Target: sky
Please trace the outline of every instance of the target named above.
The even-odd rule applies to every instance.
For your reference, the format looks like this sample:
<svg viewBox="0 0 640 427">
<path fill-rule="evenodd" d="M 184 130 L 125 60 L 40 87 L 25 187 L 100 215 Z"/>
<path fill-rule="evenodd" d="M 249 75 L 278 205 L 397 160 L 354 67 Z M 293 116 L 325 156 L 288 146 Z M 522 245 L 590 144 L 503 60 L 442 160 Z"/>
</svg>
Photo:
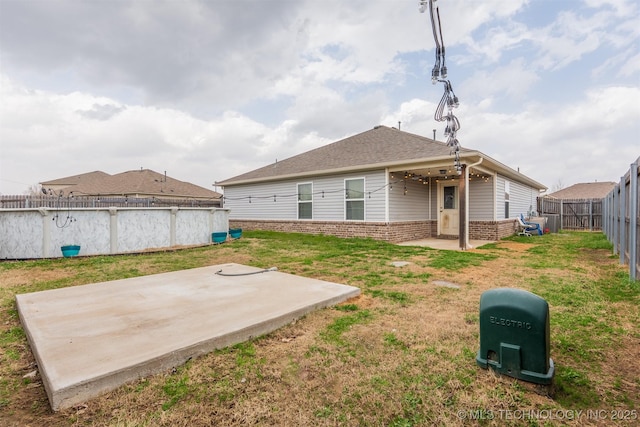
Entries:
<svg viewBox="0 0 640 427">
<path fill-rule="evenodd" d="M 428 11 L 420 14 L 418 0 L 212 0 L 204 1 L 96 0 L 0 0 L 0 195 L 25 194 L 40 182 L 98 170 L 111 174 L 145 168 L 213 190 L 217 182 L 384 124 L 424 136 L 444 141 L 444 124 L 434 120 L 435 108 L 443 93 L 443 84 L 431 84 L 435 45 Z M 462 125 L 457 134 L 461 147 L 477 150 L 545 185 L 551 191 L 582 182 L 619 181 L 640 154 L 640 2 L 634 0 L 437 0 L 450 82 L 461 104 L 454 112 Z"/>
</svg>

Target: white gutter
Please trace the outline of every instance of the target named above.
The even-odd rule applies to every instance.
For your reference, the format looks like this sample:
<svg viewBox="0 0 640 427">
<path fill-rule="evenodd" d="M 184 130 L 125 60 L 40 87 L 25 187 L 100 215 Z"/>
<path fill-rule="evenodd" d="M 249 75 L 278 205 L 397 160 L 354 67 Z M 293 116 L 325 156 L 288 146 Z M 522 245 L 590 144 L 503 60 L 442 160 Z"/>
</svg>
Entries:
<svg viewBox="0 0 640 427">
<path fill-rule="evenodd" d="M 469 174 L 471 168 L 477 166 L 482 163 L 484 157 L 480 157 L 478 162 L 468 165 L 465 169 L 465 231 L 465 250 L 473 248 L 469 242 L 469 213 L 470 209 L 469 198 Z"/>
</svg>

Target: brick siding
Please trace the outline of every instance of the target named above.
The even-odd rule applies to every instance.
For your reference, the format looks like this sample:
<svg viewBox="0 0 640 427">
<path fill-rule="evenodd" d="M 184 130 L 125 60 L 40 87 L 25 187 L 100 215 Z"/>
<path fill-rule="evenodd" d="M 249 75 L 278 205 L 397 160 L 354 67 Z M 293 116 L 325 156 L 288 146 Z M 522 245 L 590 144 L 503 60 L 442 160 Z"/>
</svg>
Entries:
<svg viewBox="0 0 640 427">
<path fill-rule="evenodd" d="M 517 221 L 513 219 L 507 219 L 509 220 L 495 221 L 470 221 L 469 226 L 469 231 L 470 239 L 485 240 L 492 240 L 496 241 L 514 234 L 517 230 Z"/>
<path fill-rule="evenodd" d="M 247 220 L 229 219 L 230 228 L 241 228 L 245 230 L 264 230 L 286 232 L 296 232 L 312 234 L 323 234 L 346 238 L 347 237 L 365 237 L 394 243 L 436 237 L 437 231 L 437 224 L 436 220 L 396 222 L 392 223 L 378 222 L 323 221 L 290 221 L 268 220 Z M 516 220 L 506 220 L 504 221 L 471 221 L 469 228 L 470 239 L 489 240 L 498 240 L 516 233 Z"/>
</svg>

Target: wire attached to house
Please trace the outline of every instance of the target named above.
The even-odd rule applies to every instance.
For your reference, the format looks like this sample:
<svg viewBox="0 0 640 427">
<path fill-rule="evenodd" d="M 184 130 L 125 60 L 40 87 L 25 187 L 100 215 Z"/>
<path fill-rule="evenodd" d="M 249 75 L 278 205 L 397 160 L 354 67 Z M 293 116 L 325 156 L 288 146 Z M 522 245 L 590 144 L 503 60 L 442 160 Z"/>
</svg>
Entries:
<svg viewBox="0 0 640 427">
<path fill-rule="evenodd" d="M 459 154 L 460 146 L 457 136 L 457 132 L 460 128 L 460 122 L 453 113 L 453 109 L 459 107 L 459 101 L 453 90 L 452 84 L 447 78 L 447 71 L 445 53 L 445 47 L 442 35 L 441 22 L 437 0 L 419 0 L 419 10 L 422 14 L 428 6 L 435 45 L 435 60 L 431 75 L 433 84 L 440 81 L 444 86 L 444 93 L 437 107 L 434 115 L 434 119 L 439 122 L 446 122 L 444 134 L 447 138 L 446 144 L 452 149 L 451 154 L 455 155 L 454 166 L 459 175 L 462 171 L 462 167 Z"/>
<path fill-rule="evenodd" d="M 305 194 L 301 193 L 275 194 L 264 195 L 262 196 L 250 195 L 235 197 L 222 196 L 222 201 L 238 201 L 247 200 L 249 204 L 253 201 L 271 201 L 276 202 L 280 199 L 285 199 L 295 197 L 299 200 L 301 195 L 320 195 L 323 199 L 327 194 L 341 193 L 354 192 L 354 190 L 343 188 L 338 189 L 320 190 Z M 419 181 L 424 184 L 428 184 L 429 176 L 423 175 L 417 175 L 406 171 L 403 178 L 391 181 L 375 189 L 367 191 L 358 191 L 359 195 L 361 199 L 366 197 L 371 198 L 371 195 L 388 188 L 389 192 L 393 190 L 393 186 L 400 183 L 404 183 L 404 194 L 406 195 L 408 191 L 406 183 L 410 180 L 415 181 Z M 446 180 L 448 175 L 446 173 L 443 178 Z M 438 183 L 438 176 L 433 177 Z M 453 175 L 448 179 L 456 179 Z M 482 175 L 483 180 L 488 178 Z M 475 175 L 480 178 L 479 174 Z"/>
<path fill-rule="evenodd" d="M 252 200 L 272 200 L 275 202 L 281 198 L 287 198 L 296 197 L 298 198 L 303 194 L 299 193 L 291 193 L 287 194 L 273 194 L 262 196 L 251 195 L 238 197 L 232 197 L 222 196 L 223 201 L 233 201 L 248 200 L 250 204 Z M 339 188 L 341 189 L 321 190 L 312 192 L 311 195 L 321 195 L 322 199 L 326 194 L 341 193 L 346 193 L 349 191 L 353 192 L 354 191 L 346 188 Z M 366 195 L 371 196 L 371 194 L 378 192 L 397 183 L 401 182 L 401 180 L 396 180 L 373 190 L 361 192 L 362 199 Z"/>
</svg>

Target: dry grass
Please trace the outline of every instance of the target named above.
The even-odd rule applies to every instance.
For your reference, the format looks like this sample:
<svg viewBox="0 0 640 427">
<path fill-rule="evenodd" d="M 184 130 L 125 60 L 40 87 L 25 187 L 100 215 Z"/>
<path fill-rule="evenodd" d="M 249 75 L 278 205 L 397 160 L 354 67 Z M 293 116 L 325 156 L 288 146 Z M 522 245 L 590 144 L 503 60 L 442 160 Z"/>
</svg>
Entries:
<svg viewBox="0 0 640 427">
<path fill-rule="evenodd" d="M 491 247 L 460 255 L 420 248 L 403 248 L 367 241 L 350 241 L 354 245 L 342 248 L 334 239 L 291 235 L 248 233 L 247 237 L 233 243 L 169 254 L 111 258 L 105 261 L 72 259 L 45 263 L 32 262 L 0 264 L 0 361 L 0 425 L 184 426 L 271 425 L 398 425 L 609 425 L 613 420 L 583 415 L 579 420 L 522 419 L 517 411 L 598 409 L 627 411 L 630 419 L 640 404 L 640 342 L 637 283 L 631 283 L 624 292 L 584 299 L 580 290 L 591 292 L 605 282 L 618 279 L 625 273 L 607 249 L 581 249 L 577 256 L 563 246 L 567 242 L 580 246 L 584 235 L 577 233 L 533 239 L 505 240 Z M 36 368 L 15 312 L 14 293 L 116 278 L 119 271 L 128 276 L 224 262 L 235 262 L 265 267 L 277 265 L 282 271 L 359 286 L 364 294 L 335 308 L 317 311 L 264 337 L 198 358 L 177 369 L 129 384 L 74 409 L 51 413 L 41 382 L 21 378 Z M 551 353 L 557 368 L 555 395 L 546 395 L 544 389 L 476 367 L 475 360 L 479 337 L 478 306 L 481 292 L 501 285 L 539 292 L 550 298 L 552 326 Z M 461 285 L 457 290 L 433 285 L 439 279 Z M 388 263 L 398 260 L 409 261 L 409 266 L 397 268 Z M 593 314 L 598 322 L 590 323 L 579 317 Z M 431 266 L 450 258 L 449 268 Z M 568 292 L 577 295 L 564 301 Z M 468 420 L 474 414 L 483 420 Z"/>
</svg>

